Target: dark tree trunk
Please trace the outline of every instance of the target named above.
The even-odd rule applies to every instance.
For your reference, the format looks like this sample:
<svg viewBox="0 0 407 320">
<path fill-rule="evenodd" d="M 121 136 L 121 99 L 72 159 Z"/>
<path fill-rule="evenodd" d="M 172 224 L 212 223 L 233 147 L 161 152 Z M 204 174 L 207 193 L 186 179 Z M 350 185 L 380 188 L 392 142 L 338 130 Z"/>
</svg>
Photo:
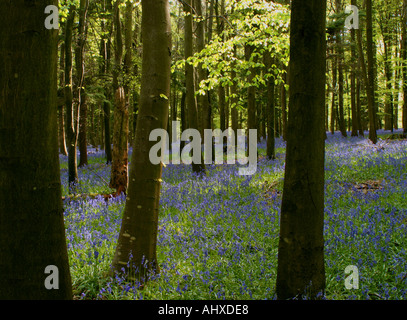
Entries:
<svg viewBox="0 0 407 320">
<path fill-rule="evenodd" d="M 111 45 L 112 23 L 108 21 L 113 21 L 111 17 L 110 19 L 107 19 L 108 22 L 106 26 L 105 23 L 102 19 L 101 24 L 101 29 L 104 33 L 101 40 L 100 47 L 100 53 L 102 61 L 100 68 L 100 73 L 106 78 L 110 70 L 111 49 Z M 110 123 L 110 100 L 111 96 L 110 89 L 107 85 L 104 89 L 105 96 L 105 100 L 102 105 L 103 113 L 104 148 L 105 150 L 106 163 L 109 164 L 112 162 L 112 150 L 111 146 Z M 112 5 L 111 0 L 107 0 L 104 4 L 102 9 L 103 13 L 111 16 L 112 12 Z M 105 34 L 107 31 L 107 35 Z"/>
<path fill-rule="evenodd" d="M 368 100 L 370 100 L 369 117 L 369 138 L 375 145 L 377 142 L 377 135 L 376 131 L 377 119 L 376 113 L 375 90 L 375 72 L 374 61 L 373 44 L 372 7 L 372 0 L 366 0 L 366 24 L 367 46 L 367 77 L 368 77 L 366 85 L 367 89 Z"/>
<path fill-rule="evenodd" d="M 266 153 L 268 159 L 276 159 L 275 148 L 275 92 L 274 94 L 275 88 L 275 80 L 274 76 L 267 79 L 267 106 L 266 110 L 267 120 L 267 144 Z M 272 73 L 272 67 L 274 60 L 269 52 L 265 52 L 264 59 L 264 63 L 266 67 L 268 73 Z"/>
<path fill-rule="evenodd" d="M 75 51 L 77 79 L 76 92 L 78 100 L 79 116 L 79 127 L 78 132 L 80 157 L 79 162 L 79 167 L 86 165 L 88 164 L 87 155 L 87 111 L 86 96 L 84 88 L 85 84 L 84 78 L 85 70 L 85 54 L 84 49 L 86 40 L 87 20 L 87 13 L 89 4 L 89 0 L 80 0 L 78 33 L 78 38 Z"/>
<path fill-rule="evenodd" d="M 70 193 L 75 192 L 75 186 L 78 182 L 77 159 L 77 128 L 75 124 L 76 113 L 73 103 L 73 95 L 72 64 L 72 39 L 73 25 L 75 18 L 75 6 L 71 4 L 66 22 L 65 39 L 65 93 L 66 115 L 66 125 L 68 156 L 68 180 Z"/>
<path fill-rule="evenodd" d="M 281 211 L 277 277 L 276 287 L 278 299 L 301 298 L 303 293 L 310 298 L 314 298 L 325 289 L 324 248 L 323 228 L 324 224 L 324 154 L 325 132 L 324 128 L 325 96 L 326 42 L 325 38 L 326 0 L 293 0 L 291 9 L 290 54 L 291 67 L 290 74 L 290 93 L 285 176 Z"/>
<path fill-rule="evenodd" d="M 407 133 L 407 29 L 406 31 L 407 25 L 407 0 L 403 0 L 403 17 L 402 22 L 403 20 L 402 29 L 402 56 L 403 60 L 402 61 L 403 69 L 402 73 L 403 85 L 403 93 L 404 99 L 402 112 L 403 110 L 402 117 L 402 125 L 404 133 Z"/>
<path fill-rule="evenodd" d="M 332 63 L 332 76 L 333 80 L 332 81 L 332 95 L 330 121 L 330 128 L 331 134 L 334 134 L 336 126 L 335 127 L 336 119 L 336 106 L 335 102 L 336 98 L 337 75 L 337 64 L 336 62 L 337 58 L 333 56 Z"/>
<path fill-rule="evenodd" d="M 358 136 L 358 126 L 356 100 L 356 71 L 357 67 L 356 46 L 356 33 L 354 27 L 351 30 L 351 66 L 350 70 L 351 88 L 351 105 L 352 123 L 351 136 Z M 356 0 L 352 0 L 351 3 L 352 5 L 356 6 Z"/>
<path fill-rule="evenodd" d="M 345 119 L 344 118 L 344 81 L 343 66 L 344 56 L 341 32 L 339 29 L 336 34 L 336 43 L 337 45 L 336 50 L 338 58 L 337 57 L 338 69 L 338 105 L 339 109 L 338 120 L 339 128 L 343 137 L 347 136 Z M 336 9 L 337 13 L 341 12 L 342 8 L 341 0 L 336 0 Z"/>
<path fill-rule="evenodd" d="M 49 5 L 58 5 L 56 0 L 39 0 L 34 3 L 22 0 L 0 1 L 0 11 L 3 15 L 0 21 L 0 254 L 0 299 L 46 299 L 72 299 L 72 289 L 67 251 L 61 194 L 61 187 L 58 151 L 57 114 L 57 52 L 58 30 L 44 28 L 44 9 Z M 55 288 L 50 288 L 47 284 L 52 284 Z"/>
<path fill-rule="evenodd" d="M 113 137 L 113 141 L 112 164 L 110 181 L 109 186 L 116 190 L 116 194 L 118 195 L 122 192 L 126 193 L 128 181 L 128 128 L 129 124 L 128 103 L 128 98 L 129 92 L 127 86 L 127 97 L 122 82 L 118 79 L 122 72 L 121 68 L 123 57 L 123 46 L 122 31 L 120 17 L 120 10 L 119 6 L 121 1 L 115 1 L 114 12 L 115 40 L 115 64 L 113 74 L 114 108 Z M 131 25 L 128 25 L 129 21 L 129 17 L 126 17 L 126 24 L 127 28 L 131 28 Z M 131 12 L 131 3 L 127 2 L 128 7 L 130 3 L 130 14 Z M 127 14 L 128 16 L 129 8 L 127 8 Z"/>
<path fill-rule="evenodd" d="M 193 65 L 189 63 L 185 63 L 186 99 L 186 104 L 188 116 L 189 124 L 189 128 L 199 130 L 197 104 L 195 96 L 195 90 L 194 69 Z M 186 60 L 193 55 L 193 19 L 192 0 L 186 0 L 184 6 L 184 10 L 187 15 L 185 17 L 185 58 Z M 203 161 L 202 152 L 201 154 L 201 159 L 200 163 L 192 163 L 192 168 L 193 172 L 199 175 L 203 174 L 205 171 L 205 165 Z"/>
<path fill-rule="evenodd" d="M 232 84 L 230 90 L 231 88 L 231 93 L 230 97 L 231 101 L 231 126 L 234 133 L 236 134 L 238 129 L 238 109 L 237 107 L 239 99 L 238 100 L 237 84 L 238 80 L 237 77 L 236 72 L 232 66 L 231 74 L 231 78 Z M 234 50 L 234 54 L 236 58 L 237 55 L 237 50 L 235 45 Z"/>
</svg>

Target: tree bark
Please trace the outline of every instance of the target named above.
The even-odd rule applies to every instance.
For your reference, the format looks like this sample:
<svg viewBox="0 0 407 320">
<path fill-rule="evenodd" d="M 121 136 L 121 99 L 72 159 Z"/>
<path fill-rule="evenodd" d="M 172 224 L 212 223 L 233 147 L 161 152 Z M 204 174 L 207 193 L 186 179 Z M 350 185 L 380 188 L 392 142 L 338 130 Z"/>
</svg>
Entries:
<svg viewBox="0 0 407 320">
<path fill-rule="evenodd" d="M 205 45 L 205 20 L 203 15 L 202 4 L 201 0 L 195 0 L 195 7 L 197 15 L 200 20 L 197 24 L 197 32 L 196 30 L 197 37 L 196 41 L 197 47 L 197 51 L 199 52 L 204 49 Z M 209 102 L 208 98 L 209 92 L 205 90 L 204 94 L 198 95 L 198 109 L 201 109 L 202 117 L 202 121 L 201 126 L 202 130 L 207 129 L 211 129 L 211 119 Z M 199 82 L 203 81 L 207 79 L 207 70 L 202 67 L 203 63 L 200 63 L 198 67 Z M 204 135 L 201 136 L 204 137 Z"/>
<path fill-rule="evenodd" d="M 375 145 L 377 142 L 377 135 L 376 130 L 377 120 L 376 113 L 375 90 L 375 73 L 374 62 L 373 43 L 372 6 L 372 0 L 366 0 L 366 25 L 367 47 L 367 77 L 368 77 L 366 85 L 367 89 L 368 100 L 370 100 L 369 115 L 369 138 Z"/>
<path fill-rule="evenodd" d="M 57 0 L 39 0 L 34 3 L 22 0 L 0 1 L 0 12 L 4 14 L 0 22 L 0 258 L 0 299 L 46 300 L 55 299 L 72 299 L 72 289 L 66 242 L 64 225 L 58 152 L 57 114 L 57 51 L 58 31 L 44 27 L 44 10 L 49 5 L 58 5 Z M 53 277 L 52 286 L 58 281 L 58 289 L 48 289 L 49 276 Z M 47 267 L 52 265 L 52 271 L 48 271 Z"/>
<path fill-rule="evenodd" d="M 64 94 L 65 80 L 64 76 L 65 68 L 65 43 L 63 42 L 60 49 L 60 76 L 59 78 L 60 88 L 58 91 L 58 119 L 59 127 L 58 125 L 59 145 L 59 152 L 67 157 L 68 153 L 66 143 L 65 131 L 64 110 L 65 98 Z"/>
<path fill-rule="evenodd" d="M 276 290 L 278 299 L 301 298 L 304 293 L 309 298 L 317 298 L 319 293 L 323 292 L 325 288 L 324 249 L 323 227 L 324 223 L 324 155 L 325 133 L 324 124 L 325 96 L 326 45 L 325 34 L 326 12 L 326 0 L 293 0 L 291 8 L 290 53 L 290 93 L 285 176 L 281 209 Z"/>
<path fill-rule="evenodd" d="M 343 65 L 344 57 L 342 41 L 341 32 L 339 29 L 336 33 L 336 50 L 338 58 L 337 57 L 338 69 L 338 105 L 339 109 L 338 118 L 339 128 L 343 137 L 347 136 L 345 119 L 344 118 L 344 82 Z M 341 0 L 336 0 L 336 9 L 337 13 L 341 12 L 342 8 Z"/>
<path fill-rule="evenodd" d="M 72 39 L 73 25 L 75 17 L 75 13 L 76 7 L 71 4 L 66 22 L 65 39 L 65 93 L 66 115 L 66 125 L 68 156 L 68 175 L 69 191 L 70 193 L 75 192 L 75 186 L 78 182 L 77 159 L 77 128 L 75 122 L 75 120 L 77 113 L 73 104 L 73 91 L 72 68 Z"/>
<path fill-rule="evenodd" d="M 231 101 L 231 127 L 234 133 L 237 133 L 238 127 L 239 127 L 238 122 L 238 110 L 237 108 L 239 99 L 238 98 L 237 84 L 238 80 L 234 64 L 233 62 L 231 73 L 231 78 L 232 84 L 230 88 L 230 93 L 231 93 L 230 97 Z M 234 48 L 234 55 L 237 59 L 237 49 L 235 45 Z"/>
<path fill-rule="evenodd" d="M 403 0 L 403 17 L 402 22 L 403 20 L 402 27 L 402 63 L 403 67 L 402 72 L 403 86 L 403 95 L 404 99 L 402 110 L 403 111 L 402 116 L 402 122 L 403 132 L 407 134 L 407 32 L 406 28 L 407 22 L 407 0 Z"/>
<path fill-rule="evenodd" d="M 128 195 L 124 211 L 120 233 L 112 265 L 112 271 L 121 273 L 123 267 L 128 278 L 143 281 L 148 280 L 149 272 L 158 273 L 159 269 L 156 251 L 157 243 L 159 202 L 160 192 L 160 184 L 162 172 L 162 164 L 152 164 L 149 158 L 149 150 L 157 143 L 149 140 L 150 132 L 155 129 L 166 129 L 167 125 L 169 100 L 164 97 L 169 97 L 170 91 L 171 41 L 171 32 L 169 8 L 169 0 L 142 0 L 142 28 L 143 50 L 141 87 L 140 98 L 140 107 L 131 163 L 129 181 Z"/>
<path fill-rule="evenodd" d="M 369 123 L 369 139 L 375 144 L 377 140 L 376 133 L 376 119 L 374 109 L 374 97 L 372 93 L 372 88 L 369 84 L 368 74 L 367 73 L 367 69 L 364 57 L 363 49 L 362 44 L 362 36 L 361 31 L 359 28 L 356 33 L 357 33 L 357 37 L 359 58 L 360 64 L 363 80 L 366 90 L 368 103 Z"/>
<path fill-rule="evenodd" d="M 114 108 L 113 137 L 113 145 L 111 174 L 109 186 L 116 190 L 117 195 L 122 192 L 126 193 L 128 181 L 128 128 L 129 124 L 128 103 L 128 93 L 126 97 L 124 86 L 123 88 L 123 81 L 119 79 L 120 75 L 122 71 L 121 67 L 123 58 L 123 46 L 122 31 L 120 19 L 120 10 L 119 6 L 122 1 L 116 0 L 114 8 L 115 45 L 115 64 L 113 74 Z M 128 16 L 125 20 L 129 20 Z"/>
<path fill-rule="evenodd" d="M 102 62 L 100 67 L 100 71 L 103 76 L 106 77 L 110 71 L 111 45 L 112 23 L 111 24 L 112 18 L 106 20 L 109 22 L 105 26 L 105 23 L 102 19 L 101 24 L 102 36 L 100 46 L 100 54 L 102 58 Z M 110 164 L 112 161 L 111 134 L 110 133 L 110 102 L 109 102 L 111 95 L 109 86 L 105 85 L 104 91 L 105 95 L 105 100 L 103 101 L 102 108 L 103 112 L 104 142 L 103 140 L 104 145 L 106 160 L 106 164 Z M 105 0 L 103 6 L 102 10 L 105 15 L 111 16 L 112 12 L 112 5 L 111 0 Z M 107 31 L 108 34 L 103 34 Z"/>
<path fill-rule="evenodd" d="M 356 71 L 357 67 L 356 46 L 356 33 L 353 27 L 350 32 L 351 32 L 351 66 L 350 70 L 351 90 L 351 105 L 352 123 L 351 136 L 358 136 L 358 122 L 357 118 L 356 99 Z M 351 0 L 352 5 L 356 6 L 356 0 Z"/>
<path fill-rule="evenodd" d="M 275 147 L 275 92 L 274 94 L 275 88 L 275 80 L 274 76 L 270 76 L 267 80 L 267 107 L 266 111 L 267 127 L 267 146 L 266 150 L 267 158 L 273 160 L 276 158 Z M 264 63 L 266 67 L 266 72 L 271 73 L 272 71 L 273 59 L 270 52 L 265 52 L 264 59 Z"/>
<path fill-rule="evenodd" d="M 86 41 L 87 25 L 87 13 L 89 4 L 89 0 L 80 0 L 78 33 L 78 38 L 75 51 L 77 80 L 76 91 L 78 100 L 79 116 L 78 120 L 79 124 L 78 132 L 80 157 L 79 162 L 79 168 L 88 164 L 87 155 L 87 111 L 86 96 L 84 88 L 85 84 L 85 80 L 84 76 L 85 72 L 85 53 L 84 49 Z"/>
<path fill-rule="evenodd" d="M 187 62 L 185 65 L 186 97 L 186 105 L 188 116 L 189 123 L 189 127 L 193 129 L 199 130 L 198 120 L 197 103 L 195 96 L 195 90 L 194 69 L 193 65 Z M 184 46 L 185 54 L 185 60 L 193 56 L 193 19 L 192 0 L 186 0 L 184 6 L 184 10 L 186 14 L 185 19 L 185 48 Z M 192 163 L 192 168 L 193 172 L 199 175 L 205 173 L 205 165 L 203 161 L 203 157 L 201 152 L 201 159 L 200 163 Z"/>
</svg>

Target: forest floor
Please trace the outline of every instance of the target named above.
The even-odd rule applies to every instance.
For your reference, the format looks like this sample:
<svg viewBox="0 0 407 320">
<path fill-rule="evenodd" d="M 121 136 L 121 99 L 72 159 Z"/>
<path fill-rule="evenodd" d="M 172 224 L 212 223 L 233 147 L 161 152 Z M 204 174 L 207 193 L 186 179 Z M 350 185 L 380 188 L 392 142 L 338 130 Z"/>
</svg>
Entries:
<svg viewBox="0 0 407 320">
<path fill-rule="evenodd" d="M 285 142 L 276 138 L 277 160 L 271 161 L 265 159 L 265 141 L 259 142 L 259 160 L 256 174 L 249 176 L 238 176 L 237 165 L 207 165 L 207 176 L 201 179 L 194 177 L 188 165 L 167 165 L 163 171 L 159 218 L 158 257 L 161 273 L 141 289 L 137 285 L 107 276 L 115 249 L 125 202 L 125 196 L 107 199 L 102 196 L 64 199 L 66 233 L 75 299 L 275 299 L 279 222 L 279 216 L 284 174 Z M 389 132 L 378 131 L 380 139 L 376 146 L 363 137 L 341 137 L 340 133 L 327 133 L 325 175 L 325 218 L 324 233 L 325 239 L 326 299 L 395 299 L 407 299 L 407 198 L 407 140 L 385 140 Z M 89 165 L 79 169 L 79 193 L 84 194 L 105 194 L 113 191 L 109 189 L 110 165 L 105 165 L 104 152 L 89 148 Z M 349 265 L 357 266 L 359 273 L 359 289 L 345 289 L 345 268 Z M 63 196 L 68 196 L 67 177 L 67 157 L 60 155 Z"/>
</svg>

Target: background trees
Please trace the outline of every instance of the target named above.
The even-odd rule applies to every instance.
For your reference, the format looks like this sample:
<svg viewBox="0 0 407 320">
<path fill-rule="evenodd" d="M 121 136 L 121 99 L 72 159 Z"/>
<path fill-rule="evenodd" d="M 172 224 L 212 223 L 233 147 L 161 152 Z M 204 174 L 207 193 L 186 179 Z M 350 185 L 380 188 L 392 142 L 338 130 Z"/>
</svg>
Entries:
<svg viewBox="0 0 407 320">
<path fill-rule="evenodd" d="M 259 138 L 269 137 L 268 157 L 273 158 L 272 137 L 283 135 L 287 132 L 288 34 L 290 7 L 287 1 L 213 1 L 170 2 L 170 8 L 174 41 L 172 49 L 172 79 L 168 122 L 180 120 L 182 130 L 193 126 L 201 131 L 205 128 L 257 128 Z M 118 148 L 117 140 L 124 144 L 119 150 L 125 150 L 125 141 L 131 142 L 135 134 L 140 78 L 139 74 L 142 39 L 140 35 L 140 1 L 121 1 L 104 0 L 89 3 L 85 21 L 82 8 L 87 1 L 62 0 L 61 5 L 61 36 L 60 44 L 65 56 L 65 82 L 60 88 L 65 94 L 66 138 L 68 149 L 71 141 L 75 144 L 78 131 L 89 132 L 86 143 L 105 150 L 107 163 L 113 162 L 114 172 L 126 172 L 125 151 L 119 153 L 122 160 L 115 162 L 118 156 L 112 156 L 111 147 Z M 358 7 L 359 29 L 346 29 L 345 20 L 354 12 L 346 13 L 347 3 L 341 0 L 328 0 L 327 5 L 327 90 L 325 120 L 325 129 L 333 132 L 337 130 L 343 134 L 362 135 L 369 129 L 370 139 L 375 142 L 375 130 L 383 128 L 390 130 L 403 127 L 403 96 L 405 67 L 405 27 L 403 10 L 397 10 L 397 1 L 383 0 L 372 3 L 354 0 L 350 3 Z M 125 89 L 124 104 L 128 116 L 120 116 L 120 104 L 115 88 L 118 84 Z M 84 46 L 82 51 L 74 50 L 74 60 L 69 56 L 70 24 L 73 24 L 72 43 Z M 80 108 L 78 90 L 73 91 L 71 112 L 69 90 L 81 87 L 81 100 L 87 99 L 85 106 Z M 75 153 L 71 151 L 70 180 L 75 181 Z M 80 85 L 81 55 L 85 66 L 84 85 Z M 128 124 L 128 138 L 119 138 L 122 132 L 120 124 Z M 266 111 L 274 109 L 274 118 Z M 72 87 L 69 73 L 72 64 Z M 197 32 L 189 33 L 190 27 Z M 85 110 L 89 111 L 84 121 Z M 110 186 L 117 191 L 114 183 Z M 63 138 L 60 143 L 63 151 Z"/>
</svg>

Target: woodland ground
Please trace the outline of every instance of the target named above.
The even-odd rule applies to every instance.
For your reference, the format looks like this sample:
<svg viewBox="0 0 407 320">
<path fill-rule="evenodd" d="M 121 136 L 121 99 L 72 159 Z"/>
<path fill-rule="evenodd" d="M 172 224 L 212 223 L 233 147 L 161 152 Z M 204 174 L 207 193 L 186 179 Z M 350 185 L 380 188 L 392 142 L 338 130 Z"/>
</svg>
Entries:
<svg viewBox="0 0 407 320">
<path fill-rule="evenodd" d="M 279 218 L 284 172 L 285 142 L 276 138 L 277 160 L 269 161 L 265 159 L 265 140 L 259 143 L 259 159 L 257 173 L 252 176 L 237 176 L 237 165 L 207 165 L 208 175 L 200 180 L 194 177 L 188 165 L 167 165 L 163 171 L 159 218 L 158 257 L 161 273 L 141 289 L 137 284 L 127 283 L 118 277 L 110 278 L 106 276 L 114 253 L 124 206 L 124 196 L 105 200 L 102 196 L 64 200 L 65 225 L 75 299 L 275 299 Z M 372 145 L 366 138 L 356 137 L 342 138 L 339 133 L 327 133 L 325 175 L 325 223 L 326 299 L 407 299 L 407 236 L 407 140 L 384 140 L 390 132 L 378 131 L 381 138 L 377 145 Z M 79 169 L 80 193 L 109 194 L 108 182 L 110 174 L 110 165 L 106 165 L 103 152 L 89 149 L 89 165 Z M 346 275 L 344 270 L 350 264 L 359 268 L 359 289 L 346 289 L 344 283 Z M 67 157 L 60 155 L 63 196 L 68 196 L 67 177 Z"/>
</svg>

